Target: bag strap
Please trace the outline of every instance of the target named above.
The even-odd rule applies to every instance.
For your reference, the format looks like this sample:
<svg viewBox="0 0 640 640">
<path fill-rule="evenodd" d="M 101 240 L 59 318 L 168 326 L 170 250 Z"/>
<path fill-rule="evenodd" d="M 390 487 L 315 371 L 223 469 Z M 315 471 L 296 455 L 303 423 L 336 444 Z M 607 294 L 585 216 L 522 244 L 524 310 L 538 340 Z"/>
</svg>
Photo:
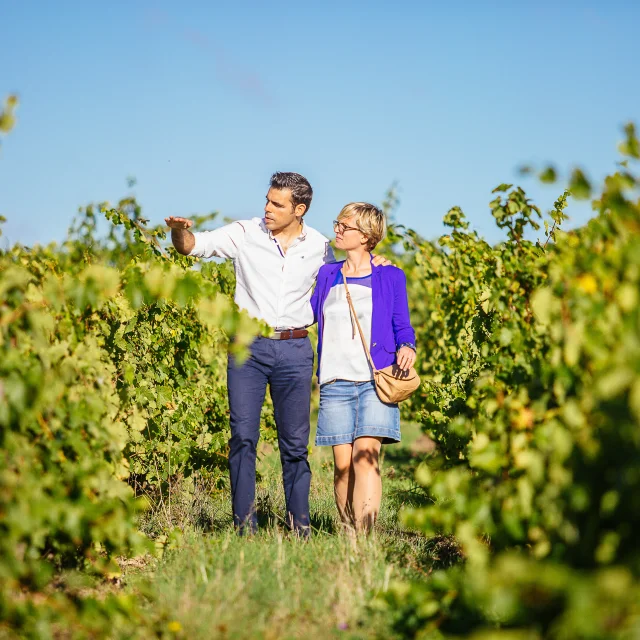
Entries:
<svg viewBox="0 0 640 640">
<path fill-rule="evenodd" d="M 352 322 L 352 327 L 354 319 L 358 328 L 363 346 L 368 360 L 374 374 L 377 370 L 374 364 L 361 326 L 354 308 L 352 300 L 347 283 L 347 277 L 341 268 L 341 272 L 343 277 L 347 300 L 349 305 Z"/>
</svg>

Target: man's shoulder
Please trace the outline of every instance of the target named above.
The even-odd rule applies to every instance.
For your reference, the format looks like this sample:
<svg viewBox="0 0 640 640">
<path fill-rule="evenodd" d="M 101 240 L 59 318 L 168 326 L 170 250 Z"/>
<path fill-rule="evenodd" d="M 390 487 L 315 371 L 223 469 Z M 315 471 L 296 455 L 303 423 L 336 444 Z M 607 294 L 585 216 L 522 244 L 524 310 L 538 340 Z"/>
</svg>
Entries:
<svg viewBox="0 0 640 640">
<path fill-rule="evenodd" d="M 264 223 L 264 219 L 260 217 L 254 217 L 252 218 L 235 220 L 229 223 L 230 225 L 240 227 L 246 236 L 259 240 L 263 237 L 269 237 L 269 232 Z"/>
<path fill-rule="evenodd" d="M 246 231 L 268 234 L 268 230 L 265 225 L 263 217 L 253 217 L 253 218 L 237 221 L 245 227 Z"/>
<path fill-rule="evenodd" d="M 314 228 L 305 223 L 304 226 L 304 230 L 307 238 L 315 242 L 325 244 L 329 243 L 329 239 L 323 234 Z"/>
</svg>

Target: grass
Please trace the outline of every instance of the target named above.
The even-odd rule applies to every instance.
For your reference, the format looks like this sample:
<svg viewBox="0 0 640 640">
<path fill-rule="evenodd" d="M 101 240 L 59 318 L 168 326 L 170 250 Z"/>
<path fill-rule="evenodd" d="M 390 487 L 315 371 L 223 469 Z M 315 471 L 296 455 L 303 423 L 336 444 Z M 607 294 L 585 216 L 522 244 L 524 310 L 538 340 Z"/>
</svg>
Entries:
<svg viewBox="0 0 640 640">
<path fill-rule="evenodd" d="M 257 496 L 261 527 L 259 534 L 249 538 L 239 538 L 233 531 L 228 491 L 208 493 L 189 502 L 198 512 L 187 519 L 191 523 L 177 548 L 167 550 L 162 559 L 151 561 L 142 568 L 125 567 L 121 588 L 126 593 L 141 594 L 150 618 L 163 621 L 171 636 L 194 639 L 229 638 L 394 638 L 393 617 L 381 604 L 381 597 L 393 580 L 424 578 L 438 559 L 439 545 L 404 528 L 398 522 L 398 511 L 405 505 L 419 504 L 425 497 L 413 482 L 414 450 L 420 450 L 420 431 L 415 424 L 403 424 L 403 444 L 383 448 L 383 503 L 375 534 L 367 538 L 354 540 L 341 533 L 332 491 L 332 461 L 330 448 L 314 448 L 310 457 L 313 476 L 311 495 L 312 537 L 307 543 L 288 534 L 282 525 L 284 503 L 278 454 L 268 445 L 262 445 Z M 148 521 L 145 526 L 153 528 L 154 522 Z"/>
</svg>

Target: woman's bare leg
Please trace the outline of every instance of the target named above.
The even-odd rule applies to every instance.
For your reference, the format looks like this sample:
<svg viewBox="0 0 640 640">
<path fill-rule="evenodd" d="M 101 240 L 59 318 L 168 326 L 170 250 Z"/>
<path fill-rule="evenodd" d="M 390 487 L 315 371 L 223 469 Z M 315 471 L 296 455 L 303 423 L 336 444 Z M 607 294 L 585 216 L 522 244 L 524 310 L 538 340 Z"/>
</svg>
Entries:
<svg viewBox="0 0 640 640">
<path fill-rule="evenodd" d="M 354 527 L 352 506 L 354 481 L 352 461 L 352 453 L 353 445 L 349 443 L 333 446 L 334 462 L 334 494 L 336 503 L 341 520 L 343 524 L 349 527 Z"/>
<path fill-rule="evenodd" d="M 379 466 L 379 456 L 382 439 L 373 437 L 360 437 L 353 442 L 352 461 L 355 478 L 353 493 L 353 512 L 355 519 L 356 531 L 371 532 L 380 508 L 382 489 L 381 476 Z"/>
</svg>

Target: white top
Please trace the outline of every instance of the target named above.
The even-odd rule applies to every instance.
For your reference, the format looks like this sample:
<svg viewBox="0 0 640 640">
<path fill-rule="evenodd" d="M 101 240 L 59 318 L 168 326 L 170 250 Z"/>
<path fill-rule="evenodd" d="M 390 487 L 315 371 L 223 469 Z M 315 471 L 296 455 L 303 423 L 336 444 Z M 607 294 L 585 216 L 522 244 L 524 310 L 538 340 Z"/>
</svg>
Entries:
<svg viewBox="0 0 640 640">
<path fill-rule="evenodd" d="M 323 312 L 324 320 L 322 350 L 319 380 L 321 384 L 337 379 L 353 381 L 367 381 L 373 379 L 372 371 L 365 352 L 357 325 L 352 323 L 342 273 L 339 271 L 324 303 Z M 371 340 L 372 299 L 371 275 L 360 278 L 349 277 L 347 281 L 353 304 L 368 345 Z"/>
<path fill-rule="evenodd" d="M 336 261 L 328 239 L 304 223 L 302 232 L 285 253 L 276 239 L 265 226 L 261 217 L 248 220 L 234 222 L 214 230 L 194 233 L 195 245 L 190 255 L 202 258 L 219 257 L 233 259 L 236 277 L 235 303 L 252 316 L 263 321 L 276 330 L 307 327 L 314 322 L 310 299 L 318 271 L 323 264 Z"/>
</svg>

